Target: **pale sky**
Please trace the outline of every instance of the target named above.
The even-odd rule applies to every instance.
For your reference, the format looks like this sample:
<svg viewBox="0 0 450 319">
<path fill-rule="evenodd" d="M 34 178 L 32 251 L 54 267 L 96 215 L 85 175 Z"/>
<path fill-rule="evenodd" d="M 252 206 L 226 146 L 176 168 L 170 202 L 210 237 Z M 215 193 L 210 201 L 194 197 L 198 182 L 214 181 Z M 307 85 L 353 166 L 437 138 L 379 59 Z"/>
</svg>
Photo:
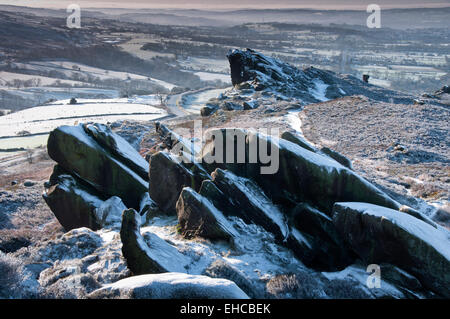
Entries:
<svg viewBox="0 0 450 319">
<path fill-rule="evenodd" d="M 202 9 L 250 8 L 306 8 L 329 9 L 365 9 L 368 4 L 374 3 L 379 5 L 383 8 L 438 7 L 443 7 L 450 6 L 450 0 L 429 0 L 425 1 L 415 0 L 314 0 L 216 0 L 130 0 L 126 1 L 122 0 L 72 0 L 68 1 L 64 0 L 0 0 L 0 4 L 17 5 L 24 6 L 48 8 L 64 8 L 73 3 L 85 8 L 174 8 L 185 9 L 189 8 Z"/>
</svg>

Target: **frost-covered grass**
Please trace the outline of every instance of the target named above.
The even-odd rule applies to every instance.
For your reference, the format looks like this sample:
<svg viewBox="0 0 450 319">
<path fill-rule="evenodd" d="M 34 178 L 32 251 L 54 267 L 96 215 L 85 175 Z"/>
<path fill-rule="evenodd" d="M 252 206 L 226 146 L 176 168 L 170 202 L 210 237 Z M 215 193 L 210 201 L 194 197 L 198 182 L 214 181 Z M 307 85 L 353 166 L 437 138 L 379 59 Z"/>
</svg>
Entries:
<svg viewBox="0 0 450 319">
<path fill-rule="evenodd" d="M 21 271 L 22 265 L 20 260 L 9 256 L 1 252 L 0 253 L 0 299 L 7 299 L 18 298 L 22 295 L 20 293 Z"/>
<path fill-rule="evenodd" d="M 319 282 L 314 276 L 314 274 L 302 271 L 295 274 L 285 274 L 276 276 L 269 280 L 266 286 L 267 292 L 271 297 L 279 299 L 309 299 L 322 298 L 326 297 L 322 287 Z"/>
</svg>

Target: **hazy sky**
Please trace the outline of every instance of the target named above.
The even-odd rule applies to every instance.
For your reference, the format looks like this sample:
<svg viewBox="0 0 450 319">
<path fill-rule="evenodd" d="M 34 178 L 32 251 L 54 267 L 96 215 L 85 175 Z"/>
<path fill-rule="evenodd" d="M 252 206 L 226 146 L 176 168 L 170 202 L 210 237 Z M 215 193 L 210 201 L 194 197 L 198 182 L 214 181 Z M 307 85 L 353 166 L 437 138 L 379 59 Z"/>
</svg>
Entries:
<svg viewBox="0 0 450 319">
<path fill-rule="evenodd" d="M 435 7 L 450 6 L 450 0 L 429 0 L 425 1 L 415 0 L 371 0 L 367 1 L 363 0 L 130 0 L 126 1 L 122 0 L 72 0 L 68 1 L 64 0 L 0 0 L 0 4 L 19 5 L 36 7 L 57 8 L 65 8 L 69 4 L 74 3 L 86 8 L 155 8 L 187 8 L 208 9 L 241 8 L 307 8 L 330 9 L 362 9 L 366 8 L 368 4 L 374 3 L 386 8 L 399 7 L 403 8 L 414 7 Z"/>
</svg>

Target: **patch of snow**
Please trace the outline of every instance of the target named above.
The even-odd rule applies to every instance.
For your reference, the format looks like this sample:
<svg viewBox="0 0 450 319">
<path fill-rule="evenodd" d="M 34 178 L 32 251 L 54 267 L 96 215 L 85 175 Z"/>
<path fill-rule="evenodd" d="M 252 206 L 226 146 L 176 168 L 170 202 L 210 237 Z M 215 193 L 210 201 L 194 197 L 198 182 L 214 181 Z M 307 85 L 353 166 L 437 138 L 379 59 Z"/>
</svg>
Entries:
<svg viewBox="0 0 450 319">
<path fill-rule="evenodd" d="M 228 243 L 222 242 L 210 242 L 202 240 L 186 240 L 178 235 L 176 228 L 178 222 L 176 216 L 161 216 L 152 218 L 148 226 L 141 228 L 142 233 L 150 232 L 165 240 L 176 248 L 181 253 L 190 258 L 191 262 L 184 271 L 190 274 L 202 274 L 207 267 L 216 259 L 223 259 L 227 262 L 238 267 L 246 278 L 250 280 L 269 279 L 274 276 L 280 274 L 289 273 L 304 267 L 302 263 L 296 259 L 290 249 L 275 244 L 274 235 L 266 231 L 260 226 L 253 224 L 247 224 L 237 217 L 226 217 L 229 225 L 233 228 L 235 233 L 234 242 L 235 248 L 233 249 Z"/>
<path fill-rule="evenodd" d="M 300 120 L 299 113 L 301 112 L 301 108 L 297 110 L 289 111 L 287 115 L 285 116 L 286 120 L 291 127 L 293 129 L 299 133 L 303 136 L 302 129 L 301 130 L 302 125 L 301 118 Z"/>
<path fill-rule="evenodd" d="M 168 115 L 164 110 L 149 105 L 130 103 L 88 103 L 86 104 L 64 105 L 48 105 L 31 108 L 0 117 L 0 137 L 13 136 L 19 132 L 25 130 L 32 134 L 47 133 L 59 126 L 66 125 L 73 125 L 74 123 L 91 122 L 105 123 L 120 119 L 152 120 Z"/>
<path fill-rule="evenodd" d="M 122 215 L 123 211 L 127 209 L 127 208 L 119 197 L 113 196 L 104 202 L 98 207 L 95 209 L 95 213 L 100 223 L 103 228 L 115 228 L 120 229 L 122 220 Z"/>
<path fill-rule="evenodd" d="M 186 272 L 186 269 L 192 260 L 179 252 L 176 247 L 170 244 L 161 238 L 156 234 L 147 231 L 143 233 L 143 237 L 138 237 L 138 241 L 141 248 L 143 248 L 151 259 L 157 261 L 160 265 L 166 269 L 171 272 Z"/>
<path fill-rule="evenodd" d="M 313 95 L 314 98 L 322 102 L 329 101 L 329 100 L 326 96 L 326 92 L 329 85 L 325 84 L 321 79 L 317 78 L 312 81 L 315 87 L 313 88 L 309 88 L 309 91 L 311 95 Z"/>
<path fill-rule="evenodd" d="M 285 115 L 285 119 L 292 129 L 294 129 L 303 140 L 312 146 L 316 148 L 318 148 L 318 146 L 312 142 L 307 139 L 306 138 L 303 133 L 302 128 L 302 122 L 299 115 L 302 110 L 303 109 L 298 109 L 296 110 L 288 111 L 288 115 Z"/>
</svg>

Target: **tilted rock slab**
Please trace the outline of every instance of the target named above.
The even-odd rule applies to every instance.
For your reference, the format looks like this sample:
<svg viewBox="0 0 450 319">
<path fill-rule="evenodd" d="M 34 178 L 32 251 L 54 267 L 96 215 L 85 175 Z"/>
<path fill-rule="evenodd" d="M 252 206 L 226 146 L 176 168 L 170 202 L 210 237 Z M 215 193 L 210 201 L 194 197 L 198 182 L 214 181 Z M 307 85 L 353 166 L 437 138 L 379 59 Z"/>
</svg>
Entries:
<svg viewBox="0 0 450 319">
<path fill-rule="evenodd" d="M 219 149 L 223 150 L 223 157 L 219 163 L 204 164 L 211 171 L 218 167 L 229 170 L 240 176 L 249 178 L 256 182 L 275 203 L 288 203 L 309 202 L 322 211 L 331 216 L 333 206 L 335 202 L 346 201 L 366 202 L 394 209 L 399 209 L 401 205 L 370 183 L 352 171 L 333 160 L 305 149 L 289 141 L 255 132 L 228 128 L 209 131 L 212 136 L 222 135 L 221 139 L 209 139 L 202 150 L 202 158 L 205 163 L 215 158 L 212 154 Z M 270 174 L 262 174 L 261 168 L 268 168 L 259 155 L 255 158 L 251 158 L 256 154 L 250 154 L 251 145 L 267 145 L 267 148 L 272 150 L 272 154 L 279 154 L 273 158 L 279 162 L 278 170 Z M 226 153 L 231 151 L 226 149 L 226 145 L 233 145 L 237 150 L 237 143 L 241 143 L 245 143 L 244 163 L 227 162 Z M 223 139 L 223 144 L 216 142 Z"/>
<path fill-rule="evenodd" d="M 139 209 L 139 205 L 141 197 L 148 189 L 148 183 L 129 167 L 114 156 L 112 152 L 105 148 L 86 132 L 82 124 L 77 126 L 62 126 L 57 128 L 50 133 L 48 141 L 48 155 L 67 171 L 80 178 L 94 188 L 105 197 L 117 196 L 121 198 L 127 207 Z"/>
<path fill-rule="evenodd" d="M 127 141 L 117 134 L 113 133 L 109 127 L 105 125 L 97 123 L 92 124 L 86 124 L 84 127 L 86 133 L 93 137 L 97 142 L 111 153 L 115 157 L 140 176 L 144 180 L 148 181 L 148 176 L 149 164 Z"/>
<path fill-rule="evenodd" d="M 335 203 L 333 221 L 340 233 L 354 251 L 367 263 L 390 263 L 410 272 L 420 280 L 423 286 L 446 298 L 450 298 L 450 233 L 442 227 L 436 228 L 410 215 L 386 208 L 365 203 Z"/>
<path fill-rule="evenodd" d="M 168 152 L 163 151 L 152 155 L 150 161 L 149 178 L 150 176 L 149 191 L 150 197 L 157 203 L 162 211 L 168 214 L 176 215 L 176 203 L 183 188 L 186 187 L 192 187 L 195 191 L 199 189 L 203 180 L 209 178 L 208 173 L 197 170 L 198 166 L 193 165 L 191 171 L 181 160 L 181 158 Z"/>
<path fill-rule="evenodd" d="M 91 194 L 91 190 L 84 186 L 72 176 L 67 174 L 63 174 L 51 177 L 56 183 L 52 186 L 44 191 L 43 198 L 52 211 L 60 223 L 66 231 L 82 227 L 87 227 L 93 230 L 97 230 L 101 228 L 102 222 L 98 217 L 97 213 L 97 209 L 103 205 L 104 201 L 96 195 Z M 56 172 L 61 170 L 56 168 Z"/>
<path fill-rule="evenodd" d="M 130 209 L 123 212 L 122 226 L 120 232 L 121 240 L 123 245 L 122 248 L 123 255 L 127 262 L 128 267 L 134 275 L 169 272 L 181 272 L 185 271 L 184 267 L 188 262 L 185 256 L 178 252 L 178 250 L 154 234 L 150 234 L 150 239 L 146 242 L 140 231 L 141 217 L 134 209 Z"/>
<path fill-rule="evenodd" d="M 192 188 L 186 187 L 182 191 L 176 205 L 178 220 L 181 234 L 187 238 L 192 238 L 198 236 L 214 240 L 226 240 L 231 241 L 236 234 L 234 230 L 225 217 L 209 200 L 195 192 Z"/>
<path fill-rule="evenodd" d="M 285 240 L 290 232 L 286 222 L 286 218 L 276 205 L 275 206 L 259 187 L 255 183 L 248 179 L 237 176 L 231 172 L 220 169 L 216 169 L 212 174 L 213 182 L 228 198 L 232 204 L 232 209 L 223 213 L 238 216 L 247 222 L 251 222 L 259 225 L 268 231 L 273 233 L 278 240 Z"/>
<path fill-rule="evenodd" d="M 308 242 L 310 246 L 311 254 L 310 252 L 311 260 L 306 259 L 305 264 L 319 270 L 342 269 L 351 264 L 356 259 L 352 251 L 350 251 L 335 227 L 331 218 L 308 204 L 303 203 L 296 206 L 292 213 L 291 217 L 293 226 L 302 233 L 304 238 L 308 238 Z M 305 252 L 298 252 L 294 245 L 293 251 L 297 254 Z"/>
</svg>

